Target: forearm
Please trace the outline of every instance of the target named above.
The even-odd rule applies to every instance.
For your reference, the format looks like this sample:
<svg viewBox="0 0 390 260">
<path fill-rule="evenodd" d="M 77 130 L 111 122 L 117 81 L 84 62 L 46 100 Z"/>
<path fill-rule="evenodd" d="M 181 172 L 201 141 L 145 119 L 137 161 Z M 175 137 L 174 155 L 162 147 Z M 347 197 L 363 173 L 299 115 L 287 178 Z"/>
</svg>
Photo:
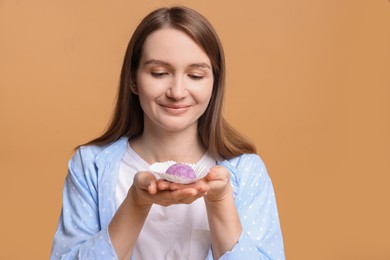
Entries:
<svg viewBox="0 0 390 260">
<path fill-rule="evenodd" d="M 152 205 L 144 205 L 140 206 L 135 202 L 133 194 L 133 189 L 130 189 L 128 194 L 126 198 L 121 205 L 110 223 L 108 228 L 111 240 L 114 248 L 117 254 L 119 259 L 129 259 L 131 255 L 140 232 L 143 226 L 150 209 Z"/>
<path fill-rule="evenodd" d="M 229 187 L 230 190 L 223 200 L 219 201 L 210 201 L 205 198 L 207 212 L 211 235 L 213 256 L 215 260 L 220 257 L 226 252 L 231 250 L 237 243 L 242 231 L 242 229 L 240 221 L 234 201 L 233 194 L 231 188 Z"/>
</svg>

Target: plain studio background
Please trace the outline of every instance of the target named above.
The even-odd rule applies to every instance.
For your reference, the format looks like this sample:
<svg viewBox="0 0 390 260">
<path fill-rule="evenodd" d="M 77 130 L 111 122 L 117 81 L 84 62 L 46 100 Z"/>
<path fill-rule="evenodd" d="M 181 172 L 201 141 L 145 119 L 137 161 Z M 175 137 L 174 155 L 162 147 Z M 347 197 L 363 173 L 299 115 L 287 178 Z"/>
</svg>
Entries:
<svg viewBox="0 0 390 260">
<path fill-rule="evenodd" d="M 85 1 L 0 0 L 0 182 L 1 228 L 0 237 L 0 259 L 47 259 L 60 212 L 63 182 L 67 172 L 67 163 L 73 153 L 72 148 L 95 137 L 104 130 L 112 111 L 123 57 L 130 36 L 142 17 L 157 7 L 180 4 L 195 8 L 213 23 L 223 42 L 227 56 L 228 84 L 225 112 L 231 123 L 255 142 L 274 182 L 284 238 L 287 259 L 377 259 L 390 259 L 389 235 L 390 231 L 390 163 L 390 2 L 386 0 L 202 1 Z"/>
</svg>

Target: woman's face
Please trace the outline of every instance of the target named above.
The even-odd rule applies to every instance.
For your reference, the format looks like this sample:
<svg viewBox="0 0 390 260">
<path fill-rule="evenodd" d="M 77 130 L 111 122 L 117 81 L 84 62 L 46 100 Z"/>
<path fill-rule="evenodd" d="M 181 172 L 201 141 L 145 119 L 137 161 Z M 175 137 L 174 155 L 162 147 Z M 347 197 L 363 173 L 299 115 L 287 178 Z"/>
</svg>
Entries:
<svg viewBox="0 0 390 260">
<path fill-rule="evenodd" d="M 165 28 L 156 31 L 147 37 L 143 47 L 143 51 L 137 73 L 135 93 L 139 96 L 140 103 L 144 113 L 145 130 L 151 128 L 158 130 L 172 131 L 193 130 L 197 130 L 197 121 L 206 109 L 210 100 L 213 86 L 213 74 L 210 60 L 205 52 L 186 34 L 176 29 L 169 28 Z"/>
</svg>

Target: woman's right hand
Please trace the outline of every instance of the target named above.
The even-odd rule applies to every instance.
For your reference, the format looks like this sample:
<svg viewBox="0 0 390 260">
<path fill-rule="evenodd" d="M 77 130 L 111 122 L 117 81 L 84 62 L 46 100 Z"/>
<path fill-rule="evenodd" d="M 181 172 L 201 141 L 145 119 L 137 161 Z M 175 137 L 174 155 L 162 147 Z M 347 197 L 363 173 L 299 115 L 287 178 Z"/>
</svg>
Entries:
<svg viewBox="0 0 390 260">
<path fill-rule="evenodd" d="M 149 207 L 153 204 L 157 204 L 163 206 L 169 206 L 175 204 L 189 204 L 206 194 L 208 190 L 208 186 L 206 185 L 195 187 L 197 188 L 192 187 L 184 188 L 176 190 L 170 190 L 170 182 L 161 179 L 157 180 L 153 174 L 149 172 L 139 172 L 135 175 L 133 184 L 129 191 L 136 205 L 143 207 Z"/>
</svg>

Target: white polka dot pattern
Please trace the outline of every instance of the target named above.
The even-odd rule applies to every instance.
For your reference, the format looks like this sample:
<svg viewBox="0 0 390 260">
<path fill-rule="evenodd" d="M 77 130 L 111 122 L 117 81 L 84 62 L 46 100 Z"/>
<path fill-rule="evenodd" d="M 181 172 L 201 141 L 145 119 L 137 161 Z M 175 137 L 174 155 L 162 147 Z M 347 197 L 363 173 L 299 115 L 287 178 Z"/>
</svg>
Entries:
<svg viewBox="0 0 390 260">
<path fill-rule="evenodd" d="M 285 259 L 282 235 L 280 227 L 274 190 L 265 166 L 261 159 L 257 155 L 251 154 L 247 154 L 229 161 L 222 162 L 221 165 L 225 166 L 231 172 L 231 176 L 235 199 L 236 206 L 238 211 L 243 229 L 241 236 L 237 244 L 231 251 L 224 254 L 220 259 Z M 211 251 L 208 259 L 212 259 Z"/>
<path fill-rule="evenodd" d="M 91 146 L 79 148 L 69 163 L 69 171 L 65 182 L 63 196 L 63 207 L 54 240 L 50 259 L 118 259 L 111 243 L 107 227 L 116 210 L 114 201 L 116 184 L 119 170 L 119 163 L 126 149 L 127 138 L 122 138 L 116 142 L 104 148 Z M 285 259 L 284 255 L 283 242 L 278 216 L 274 190 L 264 164 L 257 155 L 243 155 L 228 161 L 218 163 L 231 171 L 231 180 L 237 208 L 242 225 L 243 231 L 237 244 L 232 250 L 224 254 L 220 259 Z M 212 259 L 211 246 L 207 259 Z"/>
</svg>

